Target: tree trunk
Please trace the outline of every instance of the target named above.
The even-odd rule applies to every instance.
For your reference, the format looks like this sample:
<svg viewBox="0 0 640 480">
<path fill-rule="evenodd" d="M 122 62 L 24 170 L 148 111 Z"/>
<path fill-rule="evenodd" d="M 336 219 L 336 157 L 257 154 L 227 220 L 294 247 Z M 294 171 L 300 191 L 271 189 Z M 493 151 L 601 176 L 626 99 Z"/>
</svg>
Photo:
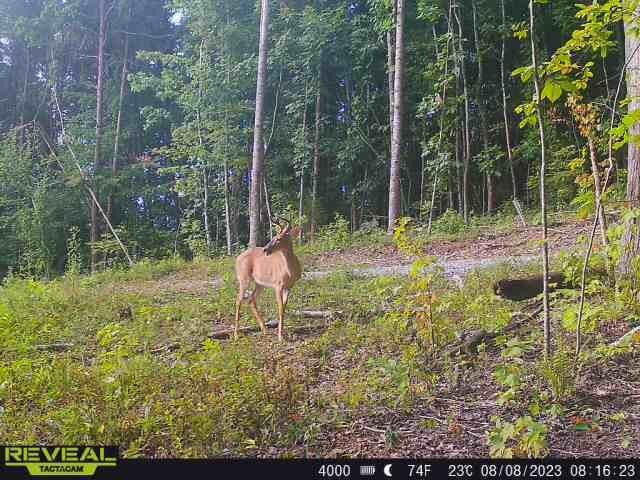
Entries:
<svg viewBox="0 0 640 480">
<path fill-rule="evenodd" d="M 440 121 L 438 141 L 436 153 L 436 167 L 434 177 L 428 223 L 427 234 L 431 234 L 435 201 L 440 167 L 439 163 L 441 160 L 441 151 L 444 129 L 444 122 L 446 111 L 447 89 L 447 81 L 443 82 L 441 104 Z M 450 7 L 447 34 L 447 45 L 445 51 L 445 59 L 444 78 L 446 79 L 448 75 L 449 59 L 449 40 L 452 29 L 450 19 L 451 9 Z M 437 39 L 436 31 L 434 26 L 433 33 L 436 46 L 436 58 L 438 58 Z M 421 210 L 422 208 L 422 193 L 424 180 L 421 180 Z M 424 179 L 424 165 L 423 163 L 422 178 Z"/>
<path fill-rule="evenodd" d="M 502 35 L 500 65 L 501 84 L 503 104 L 503 112 L 505 132 L 505 140 L 507 153 L 507 157 L 510 169 L 512 184 L 512 193 L 514 201 L 518 199 L 517 184 L 515 172 L 511 145 L 509 119 L 509 113 L 507 104 L 507 100 L 505 76 L 505 70 L 506 28 L 506 21 L 504 0 L 501 0 L 501 6 L 502 26 L 503 30 Z"/>
<path fill-rule="evenodd" d="M 123 101 L 126 94 L 126 90 L 128 69 L 129 35 L 125 33 L 124 43 L 123 62 L 121 76 L 116 127 L 114 138 L 114 147 L 111 166 L 112 179 L 116 177 L 118 166 L 119 144 L 122 121 L 122 117 Z M 107 201 L 107 215 L 111 220 L 112 216 L 112 206 L 113 200 L 112 195 L 110 192 Z M 131 15 L 131 6 L 129 12 L 129 18 Z"/>
<path fill-rule="evenodd" d="M 318 181 L 320 165 L 320 131 L 321 109 L 321 62 L 318 67 L 318 82 L 316 94 L 315 115 L 314 148 L 312 179 L 312 193 L 310 219 L 310 236 L 312 240 L 314 239 L 317 227 L 317 207 Z"/>
<path fill-rule="evenodd" d="M 469 188 L 471 147 L 470 143 L 469 110 L 469 98 L 466 78 L 465 65 L 465 57 L 462 40 L 462 25 L 457 10 L 454 8 L 454 13 L 458 27 L 458 36 L 459 48 L 457 53 L 460 63 L 460 73 L 462 82 L 464 101 L 464 142 L 463 168 L 462 189 L 462 199 L 463 205 L 462 210 L 465 223 L 469 222 Z"/>
<path fill-rule="evenodd" d="M 208 180 L 208 162 L 206 158 L 200 158 L 203 163 L 202 175 L 203 191 L 203 217 L 207 251 L 207 257 L 210 253 L 212 244 L 208 208 L 209 201 L 208 200 L 209 195 Z M 199 57 L 198 88 L 197 123 L 198 134 L 200 150 L 200 155 L 202 155 L 205 149 L 202 133 L 201 105 L 203 101 L 203 87 L 202 83 L 204 54 L 204 44 L 205 40 L 203 39 L 200 44 Z"/>
<path fill-rule="evenodd" d="M 477 15 L 477 8 L 476 1 L 472 0 L 473 25 L 474 31 L 474 40 L 475 44 L 478 69 L 477 84 L 477 88 L 476 92 L 478 107 L 480 118 L 480 130 L 485 156 L 489 149 L 489 141 L 486 114 L 484 102 L 484 80 L 483 57 L 478 30 Z M 488 215 L 491 215 L 495 209 L 495 197 L 493 181 L 493 172 L 489 170 L 485 172 L 486 176 L 486 211 Z"/>
<path fill-rule="evenodd" d="M 542 226 L 542 252 L 543 274 L 543 309 L 544 315 L 543 319 L 544 331 L 544 353 L 546 359 L 551 354 L 551 339 L 552 335 L 550 323 L 549 298 L 549 257 L 546 202 L 545 180 L 546 170 L 546 148 L 545 135 L 540 98 L 540 83 L 536 56 L 535 39 L 535 33 L 534 0 L 530 0 L 529 4 L 530 22 L 530 36 L 531 52 L 534 77 L 536 113 L 540 138 L 540 156 L 541 160 L 540 173 L 540 195 Z"/>
<path fill-rule="evenodd" d="M 627 97 L 630 101 L 627 111 L 632 112 L 640 110 L 640 56 L 636 51 L 640 39 L 635 31 L 637 27 L 635 22 L 625 24 L 625 52 L 627 67 L 626 77 Z M 633 261 L 640 253 L 640 223 L 637 218 L 628 222 L 622 240 L 622 256 L 619 267 L 619 273 L 621 277 L 631 278 L 634 274 Z M 628 141 L 628 169 L 626 198 L 630 208 L 640 208 L 640 145 L 633 141 Z M 640 134 L 640 122 L 634 122 L 629 129 L 629 138 L 637 138 Z M 634 19 L 640 14 L 640 5 L 636 9 Z"/>
<path fill-rule="evenodd" d="M 250 221 L 249 246 L 253 247 L 257 245 L 260 235 L 260 195 L 264 170 L 264 152 L 263 129 L 265 90 L 266 90 L 267 74 L 268 36 L 270 0 L 261 0 L 261 7 L 259 53 L 256 91 L 256 101 L 251 179 L 250 196 Z"/>
<path fill-rule="evenodd" d="M 302 228 L 304 211 L 303 212 L 304 189 L 304 169 L 307 151 L 306 136 L 307 111 L 308 93 L 308 85 L 305 81 L 305 89 L 303 109 L 302 134 L 302 156 L 300 160 L 300 177 L 299 200 L 299 224 Z M 302 239 L 302 230 L 300 230 L 300 239 Z"/>
<path fill-rule="evenodd" d="M 22 93 L 20 101 L 19 140 L 20 148 L 24 147 L 26 135 L 25 120 L 26 109 L 28 90 L 31 59 L 31 50 L 29 46 L 25 46 L 25 54 L 24 77 Z"/>
<path fill-rule="evenodd" d="M 390 149 L 390 156 L 392 149 L 393 124 L 394 108 L 394 84 L 395 68 L 394 35 L 394 31 L 390 29 L 386 35 L 387 45 L 388 79 L 389 112 L 389 127 Z M 393 0 L 392 13 L 393 24 L 395 27 L 397 16 L 397 0 Z"/>
<path fill-rule="evenodd" d="M 228 164 L 229 152 L 229 141 L 228 108 L 225 108 L 224 120 L 225 142 L 223 165 L 224 213 L 225 211 L 225 227 L 227 254 L 231 255 L 233 251 L 233 247 L 235 239 L 233 235 L 232 227 L 230 197 L 229 166 Z M 227 89 L 231 85 L 230 78 L 230 73 L 229 62 L 225 60 L 226 76 L 226 83 Z M 226 47 L 226 30 L 223 39 L 223 49 L 225 53 L 227 52 Z M 227 13 L 226 25 L 229 26 L 229 17 Z"/>
<path fill-rule="evenodd" d="M 392 150 L 390 172 L 388 227 L 388 233 L 393 234 L 395 223 L 400 214 L 401 202 L 401 170 L 400 165 L 402 145 L 402 133 L 404 109 L 404 12 L 405 0 L 397 0 L 396 34 L 395 41 L 394 110 L 392 137 Z"/>
<path fill-rule="evenodd" d="M 601 205 L 602 199 L 602 187 L 598 163 L 597 160 L 597 152 L 594 138 L 590 137 L 587 140 L 589 148 L 592 167 L 592 175 L 594 182 L 594 186 L 596 205 Z M 603 245 L 607 245 L 607 236 L 606 238 L 607 222 L 604 208 L 598 208 L 596 213 L 598 214 Z"/>
<path fill-rule="evenodd" d="M 463 140 L 459 122 L 456 117 L 456 129 L 455 133 L 456 137 L 456 150 L 455 154 L 456 160 L 456 174 L 457 206 L 458 214 L 463 215 L 462 181 L 461 176 L 461 164 L 460 160 Z"/>
<path fill-rule="evenodd" d="M 99 170 L 101 165 L 101 154 L 103 110 L 104 74 L 104 50 L 106 41 L 107 21 L 107 13 L 105 5 L 105 0 L 99 0 L 98 6 L 99 12 L 99 32 L 98 41 L 97 64 L 96 120 L 95 131 L 94 168 L 93 190 L 97 199 L 98 191 L 95 176 Z M 98 209 L 97 202 L 92 198 L 90 211 L 91 221 L 90 231 L 91 251 L 91 273 L 97 272 L 98 260 L 98 253 L 95 248 L 94 244 L 99 240 L 100 230 L 98 222 Z"/>
</svg>

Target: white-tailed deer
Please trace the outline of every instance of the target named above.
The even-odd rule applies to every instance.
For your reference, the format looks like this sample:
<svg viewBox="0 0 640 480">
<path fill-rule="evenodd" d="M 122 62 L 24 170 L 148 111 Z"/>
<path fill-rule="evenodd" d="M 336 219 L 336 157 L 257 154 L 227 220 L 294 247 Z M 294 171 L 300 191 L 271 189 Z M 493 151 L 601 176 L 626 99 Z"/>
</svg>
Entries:
<svg viewBox="0 0 640 480">
<path fill-rule="evenodd" d="M 264 247 L 255 247 L 249 249 L 237 257 L 235 266 L 239 287 L 236 304 L 234 337 L 238 338 L 238 332 L 241 304 L 244 302 L 248 302 L 262 332 L 267 333 L 264 320 L 257 309 L 257 299 L 264 288 L 274 288 L 278 309 L 278 339 L 282 341 L 284 315 L 290 289 L 301 276 L 301 266 L 294 252 L 292 239 L 299 235 L 299 227 L 291 228 L 289 221 L 284 225 L 274 216 L 274 220 L 281 228 L 278 234 L 271 239 Z M 245 298 L 245 292 L 253 281 L 255 287 L 251 295 Z"/>
</svg>

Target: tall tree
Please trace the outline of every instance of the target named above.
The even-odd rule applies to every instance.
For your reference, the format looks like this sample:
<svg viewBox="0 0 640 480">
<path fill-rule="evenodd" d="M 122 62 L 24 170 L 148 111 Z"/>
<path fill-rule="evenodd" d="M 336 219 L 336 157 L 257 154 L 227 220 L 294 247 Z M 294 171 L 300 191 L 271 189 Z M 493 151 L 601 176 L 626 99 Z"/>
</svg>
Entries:
<svg viewBox="0 0 640 480">
<path fill-rule="evenodd" d="M 503 108 L 503 112 L 505 136 L 505 142 L 512 183 L 512 192 L 513 200 L 517 202 L 518 198 L 517 184 L 512 151 L 509 118 L 509 111 L 507 101 L 507 93 L 505 77 L 505 57 L 507 30 L 506 24 L 505 5 L 505 0 L 500 0 L 501 16 L 502 21 L 501 26 L 502 27 L 501 36 L 500 74 Z"/>
<path fill-rule="evenodd" d="M 394 88 L 395 66 L 395 49 L 394 40 L 395 32 L 393 28 L 389 28 L 386 33 L 387 55 L 388 94 L 389 98 L 389 138 L 392 139 L 394 113 Z M 393 0 L 392 11 L 392 26 L 395 27 L 397 15 L 397 0 Z M 390 154 L 392 154 L 392 140 L 390 142 Z"/>
<path fill-rule="evenodd" d="M 312 240 L 315 236 L 317 225 L 317 208 L 318 184 L 320 165 L 320 135 L 321 113 L 321 87 L 322 65 L 320 60 L 318 67 L 315 110 L 314 144 L 312 179 L 312 195 L 311 202 L 310 225 L 310 232 Z"/>
<path fill-rule="evenodd" d="M 458 48 L 456 53 L 459 64 L 459 72 L 463 91 L 464 103 L 463 152 L 462 192 L 462 210 L 465 223 L 468 223 L 470 210 L 469 192 L 470 174 L 471 150 L 470 119 L 470 114 L 469 97 L 465 61 L 465 53 L 463 45 L 463 30 L 459 12 L 459 5 L 455 4 L 453 12 L 458 26 Z"/>
<path fill-rule="evenodd" d="M 640 4 L 625 24 L 625 55 L 627 66 L 626 78 L 627 96 L 629 100 L 628 112 L 640 111 L 640 56 L 637 52 L 640 48 L 640 38 L 637 31 L 637 19 L 640 14 Z M 628 168 L 626 198 L 631 208 L 640 208 L 640 146 L 635 139 L 640 137 L 640 122 L 635 121 L 629 128 L 628 157 Z M 634 273 L 633 261 L 640 253 L 640 219 L 629 219 L 622 240 L 623 253 L 620 261 L 619 272 L 622 277 L 629 278 Z"/>
<path fill-rule="evenodd" d="M 98 6 L 99 20 L 98 48 L 97 53 L 96 108 L 95 140 L 94 155 L 94 191 L 97 195 L 98 190 L 95 186 L 96 180 L 96 174 L 101 166 L 101 152 L 103 128 L 104 86 L 105 48 L 107 33 L 107 22 L 108 12 L 105 4 L 106 0 L 99 0 Z M 90 229 L 91 252 L 91 272 L 97 271 L 98 256 L 95 244 L 99 239 L 100 231 L 98 209 L 98 204 L 93 198 L 90 202 L 91 230 Z M 109 7 L 110 11 L 114 4 Z"/>
<path fill-rule="evenodd" d="M 535 106 L 540 142 L 540 199 L 542 223 L 542 249 L 543 283 L 543 317 L 544 339 L 544 352 L 545 358 L 549 356 L 551 352 L 551 337 L 552 335 L 550 321 L 549 296 L 549 253 L 547 219 L 546 194 L 545 186 L 546 168 L 546 140 L 545 131 L 542 114 L 540 81 L 536 53 L 534 0 L 530 0 L 529 5 L 529 12 L 530 26 L 529 30 L 535 94 Z"/>
<path fill-rule="evenodd" d="M 472 11 L 473 21 L 474 39 L 476 51 L 477 67 L 478 72 L 477 77 L 476 95 L 480 120 L 480 129 L 483 151 L 483 155 L 487 155 L 489 150 L 489 138 L 485 106 L 484 79 L 483 53 L 481 45 L 478 25 L 477 0 L 472 0 Z M 495 198 L 493 173 L 489 167 L 485 173 L 486 177 L 487 197 L 487 212 L 490 216 L 495 208 Z"/>
<path fill-rule="evenodd" d="M 397 6 L 395 48 L 394 102 L 394 114 L 392 130 L 392 150 L 390 170 L 389 193 L 388 225 L 387 230 L 389 234 L 393 233 L 396 221 L 400 215 L 401 205 L 401 164 L 402 142 L 402 134 L 404 111 L 404 77 L 405 73 L 404 44 L 404 34 L 405 0 L 397 0 Z"/>
<path fill-rule="evenodd" d="M 260 235 L 260 195 L 264 170 L 264 149 L 263 130 L 265 95 L 267 79 L 267 60 L 269 44 L 268 30 L 269 26 L 270 0 L 261 0 L 261 7 L 259 53 L 256 92 L 253 151 L 250 194 L 250 206 L 249 245 L 256 246 Z"/>
</svg>

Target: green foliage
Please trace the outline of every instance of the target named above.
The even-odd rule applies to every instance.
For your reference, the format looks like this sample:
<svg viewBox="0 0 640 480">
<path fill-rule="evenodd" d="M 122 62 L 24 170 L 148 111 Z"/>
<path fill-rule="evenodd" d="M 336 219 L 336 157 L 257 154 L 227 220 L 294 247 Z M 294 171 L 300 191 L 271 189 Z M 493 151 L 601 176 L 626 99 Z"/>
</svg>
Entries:
<svg viewBox="0 0 640 480">
<path fill-rule="evenodd" d="M 454 210 L 448 209 L 433 223 L 433 230 L 436 232 L 441 232 L 447 234 L 457 234 L 465 228 L 464 217 Z"/>
<path fill-rule="evenodd" d="M 541 361 L 539 369 L 541 375 L 551 390 L 554 400 L 558 402 L 562 402 L 569 398 L 574 394 L 576 387 L 576 364 L 573 353 L 563 350 L 557 350 L 547 359 Z"/>
<path fill-rule="evenodd" d="M 490 456 L 493 458 L 512 458 L 516 457 L 539 458 L 545 455 L 548 448 L 547 443 L 547 429 L 545 425 L 535 421 L 529 416 L 519 417 L 514 423 L 504 421 L 493 416 L 494 426 L 488 435 L 488 444 L 490 448 Z"/>
</svg>

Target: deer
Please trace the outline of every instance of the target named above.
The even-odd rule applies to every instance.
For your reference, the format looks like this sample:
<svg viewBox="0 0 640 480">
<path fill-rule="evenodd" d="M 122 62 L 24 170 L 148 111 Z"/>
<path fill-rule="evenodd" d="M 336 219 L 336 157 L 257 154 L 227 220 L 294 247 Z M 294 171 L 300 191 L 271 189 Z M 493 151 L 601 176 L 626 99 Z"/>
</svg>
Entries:
<svg viewBox="0 0 640 480">
<path fill-rule="evenodd" d="M 283 341 L 283 330 L 284 316 L 290 290 L 301 276 L 301 267 L 298 259 L 293 251 L 293 239 L 297 237 L 302 230 L 298 227 L 291 228 L 291 223 L 272 215 L 272 220 L 281 230 L 263 247 L 251 247 L 236 258 L 235 269 L 239 287 L 236 303 L 234 337 L 238 339 L 238 332 L 241 306 L 243 302 L 248 302 L 252 312 L 263 334 L 267 334 L 264 320 L 257 308 L 257 299 L 265 288 L 274 288 L 278 309 L 278 340 Z M 253 291 L 249 296 L 244 295 L 252 282 L 255 286 Z"/>
</svg>

